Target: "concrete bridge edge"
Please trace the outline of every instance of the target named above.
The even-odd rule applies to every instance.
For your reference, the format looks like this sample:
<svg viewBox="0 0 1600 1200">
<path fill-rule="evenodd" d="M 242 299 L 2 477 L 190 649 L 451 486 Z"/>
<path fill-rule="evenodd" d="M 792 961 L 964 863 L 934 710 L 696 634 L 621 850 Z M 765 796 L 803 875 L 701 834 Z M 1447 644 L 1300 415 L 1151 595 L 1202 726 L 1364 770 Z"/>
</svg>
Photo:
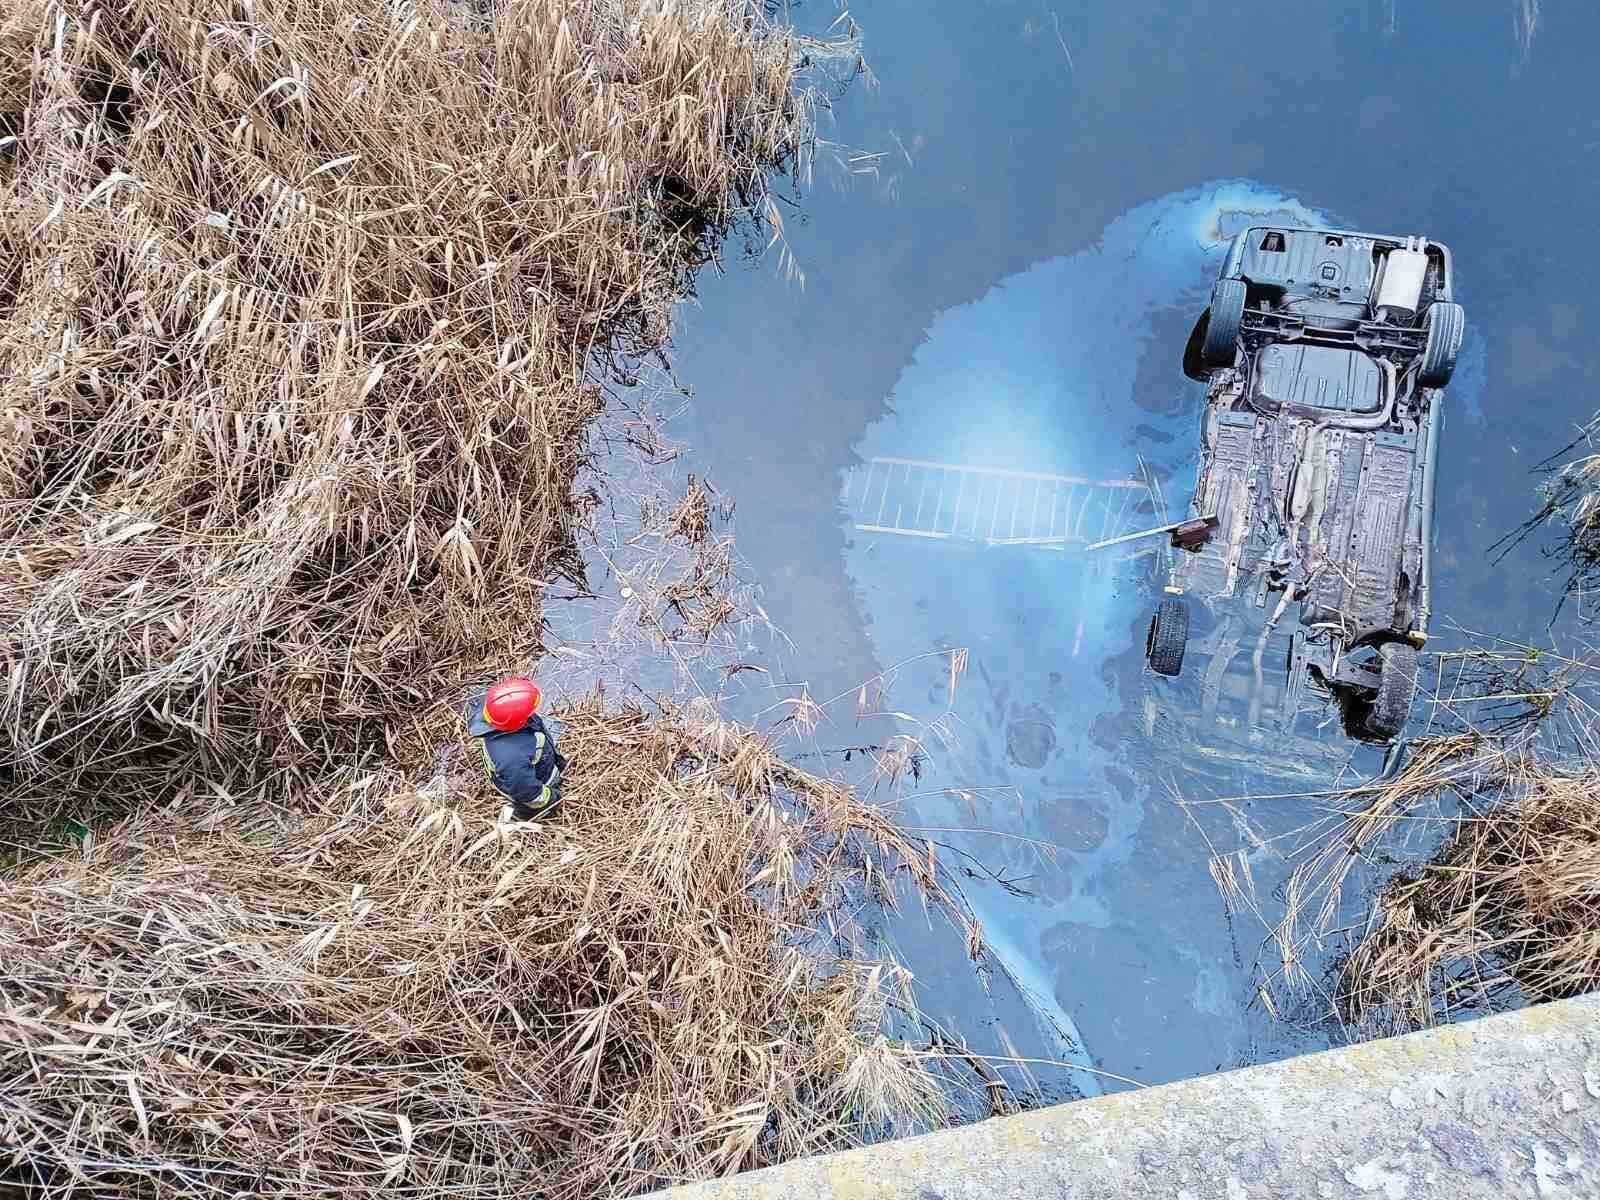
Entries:
<svg viewBox="0 0 1600 1200">
<path fill-rule="evenodd" d="M 656 1193 L 660 1200 L 770 1200 L 817 1197 L 838 1200 L 1256 1200 L 1309 1197 L 1315 1200 L 1462 1200 L 1523 1195 L 1548 1200 L 1600 1199 L 1600 997 L 1600 993 L 1445 1027 L 1170 1084 L 1056 1106 Z"/>
</svg>

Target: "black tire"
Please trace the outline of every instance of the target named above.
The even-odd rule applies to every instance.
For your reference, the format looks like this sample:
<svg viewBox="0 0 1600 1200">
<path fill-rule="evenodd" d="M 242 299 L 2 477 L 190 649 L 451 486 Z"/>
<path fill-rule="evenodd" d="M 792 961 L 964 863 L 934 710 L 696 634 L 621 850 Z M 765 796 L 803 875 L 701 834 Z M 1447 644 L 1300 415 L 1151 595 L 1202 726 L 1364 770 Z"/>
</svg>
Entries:
<svg viewBox="0 0 1600 1200">
<path fill-rule="evenodd" d="M 1202 359 L 1211 366 L 1229 366 L 1234 362 L 1236 346 L 1246 302 L 1246 286 L 1242 280 L 1222 279 L 1215 285 L 1209 310 L 1209 319 L 1202 345 Z"/>
<path fill-rule="evenodd" d="M 1177 597 L 1164 597 L 1151 620 L 1147 641 L 1147 658 L 1153 671 L 1163 676 L 1174 677 L 1181 672 L 1189 630 L 1189 611 L 1183 600 Z"/>
<path fill-rule="evenodd" d="M 1364 731 L 1373 739 L 1388 741 L 1399 735 L 1409 716 L 1416 688 L 1418 663 L 1418 651 L 1408 643 L 1392 642 L 1380 646 L 1380 679 L 1378 688 L 1364 714 Z"/>
<path fill-rule="evenodd" d="M 1194 326 L 1184 349 L 1182 364 L 1183 373 L 1191 380 L 1203 383 L 1209 380 L 1211 369 L 1203 359 L 1203 347 L 1209 324 L 1209 308 L 1201 314 Z"/>
<path fill-rule="evenodd" d="M 1419 380 L 1424 387 L 1442 388 L 1449 383 L 1454 371 L 1465 328 L 1464 310 L 1458 303 L 1440 302 L 1432 305 L 1427 309 L 1424 317 L 1427 334 L 1426 344 L 1419 372 Z"/>
</svg>

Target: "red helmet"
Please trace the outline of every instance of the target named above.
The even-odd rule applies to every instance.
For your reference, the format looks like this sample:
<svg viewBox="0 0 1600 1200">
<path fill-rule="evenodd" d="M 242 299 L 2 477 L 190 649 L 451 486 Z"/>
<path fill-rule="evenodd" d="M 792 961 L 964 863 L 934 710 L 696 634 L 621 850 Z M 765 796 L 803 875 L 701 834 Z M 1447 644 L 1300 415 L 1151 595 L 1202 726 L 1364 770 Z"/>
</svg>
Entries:
<svg viewBox="0 0 1600 1200">
<path fill-rule="evenodd" d="M 489 725 L 503 732 L 512 732 L 522 728 L 539 707 L 541 696 L 540 690 L 532 680 L 522 676 L 510 676 L 495 683 L 489 688 L 484 700 L 483 715 Z"/>
</svg>

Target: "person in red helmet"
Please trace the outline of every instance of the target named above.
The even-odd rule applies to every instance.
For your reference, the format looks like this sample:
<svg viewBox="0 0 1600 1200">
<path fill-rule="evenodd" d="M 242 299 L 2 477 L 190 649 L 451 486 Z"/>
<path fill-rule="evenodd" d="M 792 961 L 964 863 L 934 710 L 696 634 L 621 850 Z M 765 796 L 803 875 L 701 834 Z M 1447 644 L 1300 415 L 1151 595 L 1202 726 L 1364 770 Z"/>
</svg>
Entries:
<svg viewBox="0 0 1600 1200">
<path fill-rule="evenodd" d="M 495 788 L 508 799 L 509 816 L 517 820 L 529 820 L 547 812 L 559 802 L 562 773 L 567 761 L 557 752 L 554 737 L 537 713 L 541 697 L 539 688 L 525 676 L 509 676 L 491 686 L 481 701 L 470 705 L 467 714 L 468 732 L 479 741 L 485 768 Z"/>
</svg>

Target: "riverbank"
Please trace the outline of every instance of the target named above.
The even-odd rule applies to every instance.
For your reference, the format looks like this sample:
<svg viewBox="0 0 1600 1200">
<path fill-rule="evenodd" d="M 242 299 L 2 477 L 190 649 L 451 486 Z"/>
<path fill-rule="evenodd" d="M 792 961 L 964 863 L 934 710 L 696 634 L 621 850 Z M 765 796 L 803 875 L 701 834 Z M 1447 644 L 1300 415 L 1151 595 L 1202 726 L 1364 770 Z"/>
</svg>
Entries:
<svg viewBox="0 0 1600 1200">
<path fill-rule="evenodd" d="M 885 1036 L 910 1005 L 905 972 L 871 959 L 847 901 L 918 893 L 979 944 L 932 851 L 844 789 L 786 767 L 769 741 L 703 710 L 570 703 L 554 713 L 570 765 L 562 808 L 547 822 L 507 830 L 473 763 L 458 715 L 464 697 L 504 670 L 538 668 L 544 595 L 555 579 L 586 589 L 580 539 L 612 480 L 574 494 L 596 423 L 668 349 L 672 311 L 730 234 L 767 241 L 779 227 L 774 191 L 807 171 L 815 74 L 853 49 L 801 40 L 742 2 L 523 1 L 493 10 L 453 4 L 251 3 L 225 13 L 187 0 L 20 6 L 0 30 L 0 414 L 0 660 L 0 822 L 15 860 L 0 881 L 0 1185 L 112 1196 L 230 1191 L 594 1197 L 712 1175 L 943 1122 L 942 1055 Z M 731 559 L 705 489 L 692 484 L 677 504 L 640 514 L 683 576 L 658 571 L 634 632 L 667 658 L 733 617 Z"/>
<path fill-rule="evenodd" d="M 203 4 L 164 0 L 120 7 L 22 5 L 5 25 L 6 142 L 0 162 L 7 217 L 0 229 L 0 412 L 0 590 L 9 598 L 0 644 L 10 681 L 0 701 L 1 816 L 41 819 L 94 802 L 112 811 L 189 792 L 232 798 L 292 798 L 328 771 L 388 759 L 419 762 L 449 726 L 461 690 L 537 654 L 546 581 L 582 572 L 573 539 L 584 505 L 571 492 L 594 417 L 668 341 L 672 308 L 733 229 L 765 227 L 777 181 L 805 168 L 811 97 L 795 70 L 807 49 L 739 4 L 518 3 L 486 25 L 465 5 L 248 4 L 227 22 Z"/>
<path fill-rule="evenodd" d="M 322 797 L 289 828 L 153 814 L 100 830 L 76 860 L 41 863 L 1 886 L 0 1091 L 6 1098 L 0 1180 L 84 1195 L 208 1196 L 241 1185 L 263 1194 L 616 1197 L 946 1124 L 946 1056 L 882 1036 L 889 1014 L 911 1010 L 909 974 L 853 951 L 850 905 L 907 883 L 961 920 L 926 851 L 841 787 L 783 765 L 763 739 L 698 708 L 654 715 L 589 702 L 558 714 L 572 770 L 560 813 L 543 823 L 499 827 L 484 782 L 470 774 L 419 789 L 392 773 L 366 775 Z"/>
<path fill-rule="evenodd" d="M 1403 871 L 1385 886 L 1342 968 L 1338 998 L 1344 1018 L 1357 1028 L 1417 1028 L 1503 1005 L 1560 999 L 1600 990 L 1600 747 L 1592 743 L 1570 758 L 1557 757 L 1524 743 L 1511 745 L 1471 735 L 1454 739 L 1448 747 L 1421 746 L 1419 763 L 1405 771 L 1373 805 L 1390 809 L 1396 819 L 1448 792 L 1462 812 L 1440 850 L 1428 861 Z"/>
</svg>

